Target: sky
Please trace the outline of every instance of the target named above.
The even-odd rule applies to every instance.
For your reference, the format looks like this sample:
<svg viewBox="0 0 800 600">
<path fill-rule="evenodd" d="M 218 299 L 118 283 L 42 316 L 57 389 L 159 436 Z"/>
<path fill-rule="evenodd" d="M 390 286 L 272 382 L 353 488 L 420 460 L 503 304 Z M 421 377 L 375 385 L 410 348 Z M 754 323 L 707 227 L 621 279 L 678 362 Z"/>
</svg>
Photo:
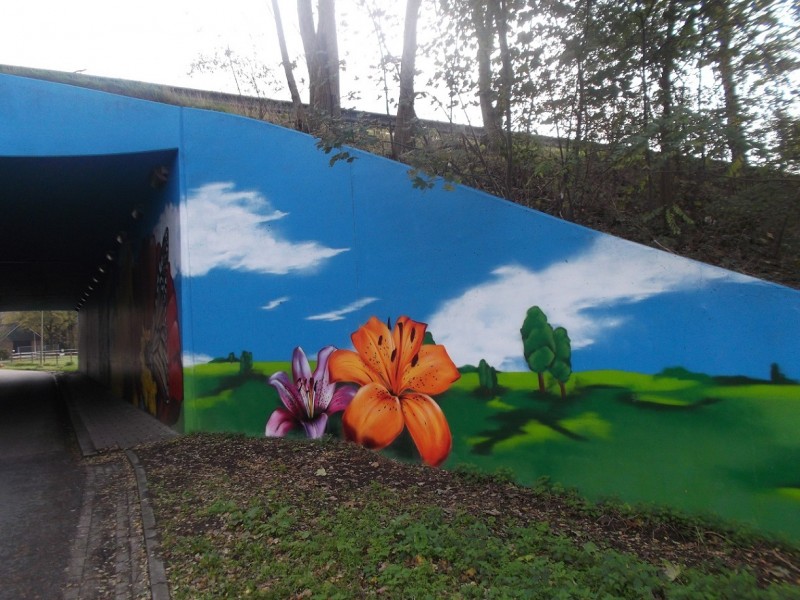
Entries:
<svg viewBox="0 0 800 600">
<path fill-rule="evenodd" d="M 316 190 L 285 192 L 278 183 L 262 184 L 261 191 L 229 181 L 209 181 L 191 190 L 181 213 L 188 216 L 193 233 L 187 247 L 189 260 L 180 265 L 179 274 L 190 281 L 191 293 L 204 308 L 193 316 L 194 353 L 185 355 L 187 365 L 247 349 L 259 360 L 287 360 L 296 345 L 312 356 L 325 345 L 350 346 L 349 335 L 372 316 L 395 319 L 402 313 L 427 323 L 437 343 L 444 345 L 457 365 L 477 364 L 482 358 L 501 370 L 524 371 L 519 330 L 528 307 L 540 305 L 553 325 L 567 328 L 571 339 L 575 370 L 619 369 L 655 374 L 674 365 L 709 374 L 767 377 L 770 362 L 776 361 L 794 374 L 799 365 L 786 344 L 770 340 L 776 323 L 797 323 L 797 294 L 738 274 L 557 221 L 472 192 L 425 192 L 425 208 L 407 228 L 363 227 L 368 223 L 391 223 L 413 200 L 363 192 L 366 198 L 383 197 L 380 203 L 366 201 L 368 221 L 344 224 L 351 216 L 323 203 L 316 210 L 300 209 L 298 205 L 316 202 Z M 429 254 L 410 258 L 405 249 L 416 247 L 415 238 L 432 241 Z M 393 173 L 377 164 L 376 187 L 392 188 Z M 754 332 L 748 353 L 737 349 L 748 332 Z M 441 228 L 444 214 L 449 214 L 452 227 Z M 762 302 L 770 306 L 769 311 L 757 310 Z M 312 174 L 303 186 L 312 189 Z"/>
<path fill-rule="evenodd" d="M 237 93 L 237 84 L 230 72 L 190 73 L 192 64 L 202 56 L 221 55 L 229 47 L 237 57 L 272 67 L 274 78 L 283 89 L 264 95 L 289 100 L 282 71 L 270 0 L 229 0 L 223 3 L 204 0 L 141 0 L 115 3 L 99 0 L 75 0 L 68 2 L 53 0 L 10 0 L 4 6 L 0 29 L 0 64 L 32 67 L 82 73 L 200 89 Z M 380 54 L 373 25 L 358 0 L 338 0 L 340 58 L 346 63 L 340 75 L 343 106 L 382 113 L 387 110 L 377 67 Z M 294 0 L 279 0 L 290 56 L 298 65 L 295 75 L 300 83 L 306 78 Z M 402 24 L 404 3 L 391 0 L 365 0 L 387 12 L 385 31 L 389 52 L 396 56 L 402 53 Z M 416 105 L 418 117 L 438 120 L 452 119 L 459 123 L 478 122 L 481 116 L 474 108 L 460 109 L 449 115 L 429 98 L 418 98 Z M 431 35 L 421 17 L 418 35 L 420 42 Z M 418 56 L 418 67 L 428 75 L 433 69 L 425 66 L 425 56 Z M 417 91 L 438 92 L 425 87 L 424 77 L 417 80 Z M 396 98 L 396 90 L 390 81 L 390 97 Z"/>
<path fill-rule="evenodd" d="M 5 4 L 0 22 L 0 64 L 40 68 L 195 88 L 237 93 L 236 83 L 229 72 L 189 75 L 192 63 L 203 55 L 209 56 L 229 48 L 238 56 L 272 66 L 281 85 L 283 80 L 270 0 L 229 0 L 223 3 L 204 0 L 140 0 L 136 2 L 111 2 L 100 0 L 75 0 L 71 2 L 52 0 L 13 0 Z M 378 61 L 377 44 L 371 21 L 365 17 L 356 0 L 338 0 L 337 11 L 339 18 L 346 23 L 339 31 L 340 54 L 347 64 L 341 75 L 343 106 L 385 112 L 385 102 L 374 82 L 364 80 L 377 72 L 369 67 Z M 300 59 L 296 78 L 305 78 L 294 0 L 279 0 L 291 58 Z M 391 52 L 399 56 L 402 50 L 401 27 L 387 27 Z M 404 3 L 384 1 L 380 3 L 388 13 L 402 14 Z M 435 110 L 418 100 L 420 116 L 436 119 Z M 368 89 L 356 103 L 347 99 L 348 91 Z M 288 93 L 284 89 L 279 96 L 288 100 Z"/>
</svg>

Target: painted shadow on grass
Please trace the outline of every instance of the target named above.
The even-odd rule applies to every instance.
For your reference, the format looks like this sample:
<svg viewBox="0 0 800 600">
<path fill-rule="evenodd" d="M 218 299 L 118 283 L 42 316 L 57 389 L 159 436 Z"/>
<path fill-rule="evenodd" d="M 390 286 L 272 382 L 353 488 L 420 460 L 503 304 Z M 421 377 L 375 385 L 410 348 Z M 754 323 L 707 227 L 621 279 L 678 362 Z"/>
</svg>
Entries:
<svg viewBox="0 0 800 600">
<path fill-rule="evenodd" d="M 573 441 L 580 442 L 588 441 L 587 437 L 570 430 L 562 424 L 563 420 L 574 412 L 574 408 L 580 401 L 583 394 L 573 395 L 565 399 L 546 393 L 535 391 L 508 391 L 502 396 L 503 402 L 518 407 L 514 409 L 492 415 L 487 419 L 497 424 L 497 428 L 480 431 L 477 435 L 485 439 L 471 447 L 474 454 L 487 455 L 492 454 L 496 445 L 511 438 L 525 434 L 524 426 L 534 421 Z"/>
</svg>

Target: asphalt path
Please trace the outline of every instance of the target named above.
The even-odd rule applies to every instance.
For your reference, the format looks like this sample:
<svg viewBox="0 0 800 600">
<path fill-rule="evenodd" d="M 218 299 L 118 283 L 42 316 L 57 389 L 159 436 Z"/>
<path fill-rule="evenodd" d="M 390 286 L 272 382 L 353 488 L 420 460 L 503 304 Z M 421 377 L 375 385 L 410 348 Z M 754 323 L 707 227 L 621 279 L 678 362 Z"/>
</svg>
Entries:
<svg viewBox="0 0 800 600">
<path fill-rule="evenodd" d="M 85 474 L 70 438 L 69 420 L 53 376 L 47 373 L 0 370 L 0 600 L 60 598 L 66 581 L 66 571 L 79 517 Z"/>
</svg>

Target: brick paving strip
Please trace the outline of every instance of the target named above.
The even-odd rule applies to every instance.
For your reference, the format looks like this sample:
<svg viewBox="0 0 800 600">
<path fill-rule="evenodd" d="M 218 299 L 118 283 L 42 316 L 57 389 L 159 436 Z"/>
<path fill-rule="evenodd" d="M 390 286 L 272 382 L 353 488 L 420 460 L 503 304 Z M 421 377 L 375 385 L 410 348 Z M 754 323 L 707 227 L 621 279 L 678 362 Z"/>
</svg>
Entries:
<svg viewBox="0 0 800 600">
<path fill-rule="evenodd" d="M 77 533 L 67 571 L 68 583 L 64 593 L 64 600 L 86 599 L 143 600 L 169 600 L 170 596 L 164 563 L 160 556 L 158 534 L 144 470 L 132 448 L 140 444 L 168 439 L 178 434 L 145 412 L 110 396 L 109 392 L 87 378 L 75 375 L 59 379 L 87 471 L 86 483 Z"/>
<path fill-rule="evenodd" d="M 67 585 L 63 596 L 64 600 L 89 599 L 142 600 L 152 597 L 148 575 L 148 557 L 143 544 L 144 534 L 139 508 L 138 490 L 132 467 L 122 453 L 115 452 L 86 460 L 87 477 L 76 539 L 73 544 L 67 572 Z"/>
</svg>

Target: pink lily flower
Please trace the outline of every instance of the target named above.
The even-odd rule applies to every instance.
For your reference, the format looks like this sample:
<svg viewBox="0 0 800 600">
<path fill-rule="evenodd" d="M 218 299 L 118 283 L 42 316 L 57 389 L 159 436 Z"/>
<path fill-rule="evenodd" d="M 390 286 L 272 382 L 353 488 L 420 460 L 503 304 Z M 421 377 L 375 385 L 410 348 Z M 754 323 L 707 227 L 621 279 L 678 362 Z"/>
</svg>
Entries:
<svg viewBox="0 0 800 600">
<path fill-rule="evenodd" d="M 328 358 L 337 349 L 333 346 L 326 346 L 319 351 L 316 368 L 312 374 L 308 360 L 301 347 L 295 348 L 292 361 L 293 381 L 282 370 L 269 377 L 268 383 L 275 387 L 284 406 L 276 409 L 270 417 L 266 425 L 265 433 L 266 437 L 284 437 L 286 433 L 299 425 L 303 427 L 308 438 L 319 439 L 325 432 L 329 416 L 346 408 L 356 393 L 356 388 L 348 385 L 337 387 L 336 382 L 331 382 L 328 370 Z"/>
</svg>

